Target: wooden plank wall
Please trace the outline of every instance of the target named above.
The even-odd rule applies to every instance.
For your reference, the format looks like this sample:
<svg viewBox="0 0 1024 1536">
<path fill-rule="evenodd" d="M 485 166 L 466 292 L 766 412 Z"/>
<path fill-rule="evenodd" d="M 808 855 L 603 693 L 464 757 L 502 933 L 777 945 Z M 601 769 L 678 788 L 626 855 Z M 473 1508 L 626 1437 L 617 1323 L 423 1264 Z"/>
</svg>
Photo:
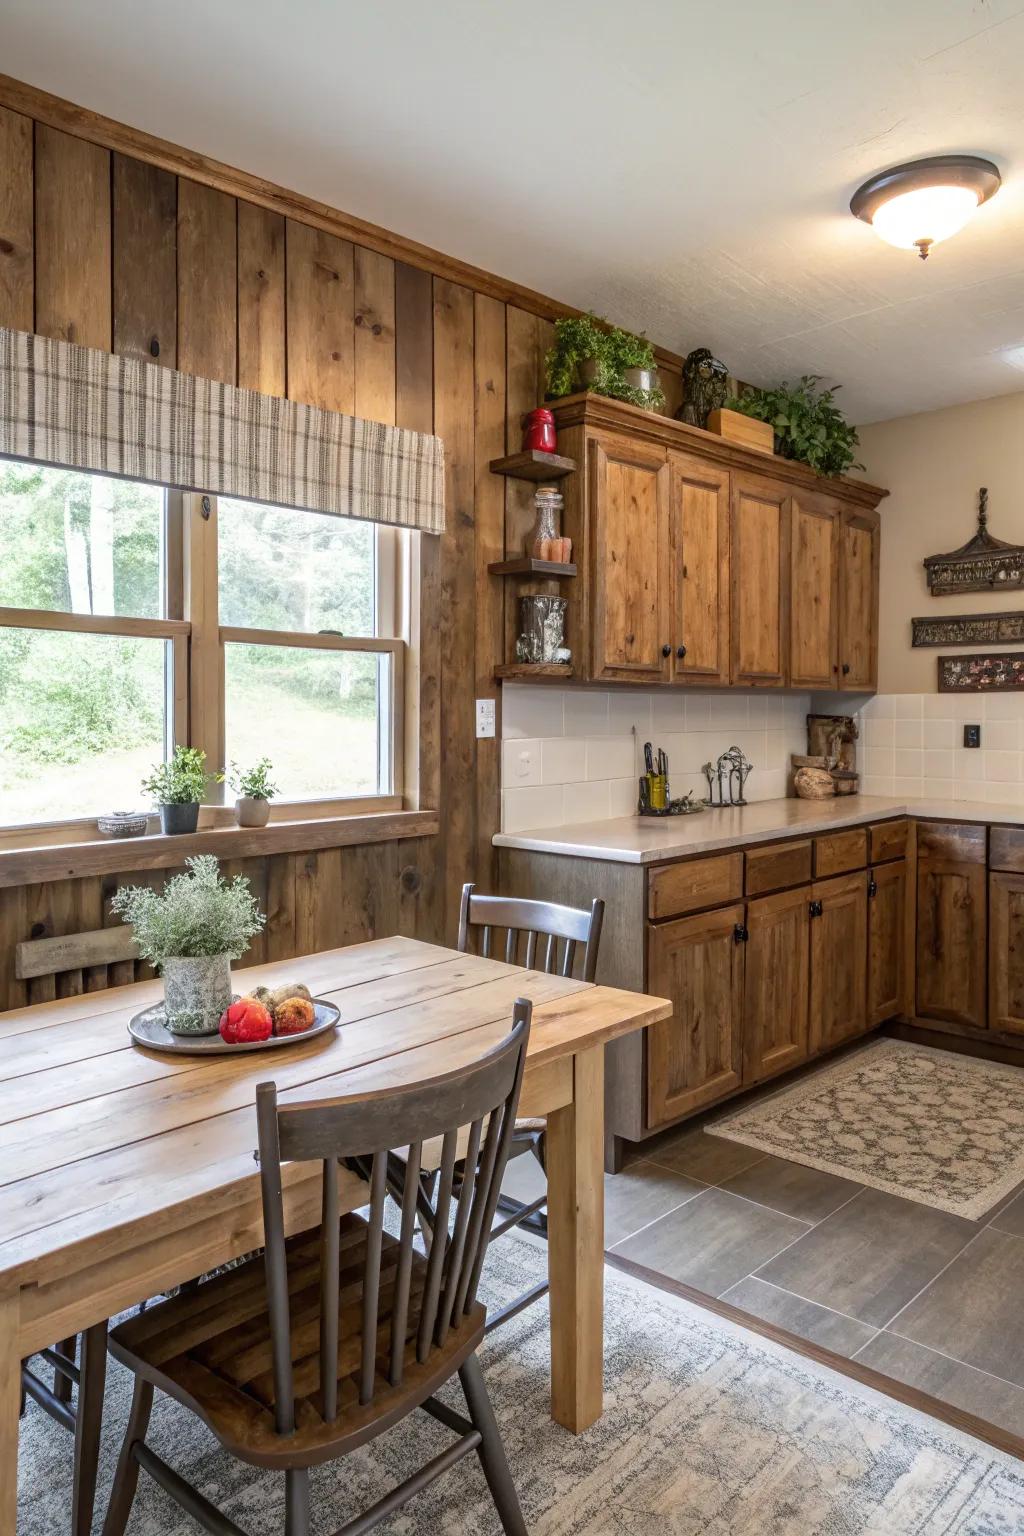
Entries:
<svg viewBox="0 0 1024 1536">
<path fill-rule="evenodd" d="M 56 336 L 297 400 L 440 434 L 447 450 L 447 531 L 441 540 L 423 540 L 424 612 L 440 621 L 426 638 L 427 687 L 440 698 L 440 744 L 445 769 L 428 764 L 427 784 L 439 785 L 442 832 L 429 838 L 245 861 L 231 868 L 249 876 L 269 915 L 268 929 L 253 949 L 253 960 L 279 958 L 398 931 L 438 941 L 454 941 L 460 885 L 471 877 L 486 886 L 494 876 L 490 838 L 499 825 L 500 736 L 476 742 L 474 700 L 499 696 L 492 670 L 503 658 L 515 593 L 486 572 L 487 563 L 518 547 L 531 519 L 531 488 L 488 474 L 490 459 L 519 446 L 520 415 L 542 398 L 543 357 L 551 337 L 550 319 L 283 214 L 0 106 L 0 325 Z M 0 893 L 0 1009 L 130 979 L 130 964 L 25 984 L 13 978 L 12 944 L 20 940 L 100 927 L 118 876 L 59 882 Z"/>
</svg>

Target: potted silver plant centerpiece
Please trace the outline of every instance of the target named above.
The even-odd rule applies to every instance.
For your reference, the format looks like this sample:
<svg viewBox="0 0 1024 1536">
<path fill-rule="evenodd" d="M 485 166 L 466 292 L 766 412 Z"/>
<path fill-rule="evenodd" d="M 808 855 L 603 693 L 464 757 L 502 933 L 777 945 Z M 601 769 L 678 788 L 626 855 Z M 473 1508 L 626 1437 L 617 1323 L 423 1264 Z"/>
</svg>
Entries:
<svg viewBox="0 0 1024 1536">
<path fill-rule="evenodd" d="M 131 926 L 141 955 L 162 973 L 165 992 L 165 1023 L 170 1032 L 183 1035 L 215 1034 L 221 1015 L 232 1001 L 230 963 L 243 955 L 266 921 L 253 896 L 246 877 L 222 878 L 217 858 L 211 855 L 198 855 L 186 860 L 186 872 L 172 877 L 158 893 L 146 887 L 124 887 L 115 894 L 111 908 Z"/>
<path fill-rule="evenodd" d="M 205 769 L 205 754 L 201 749 L 176 746 L 170 761 L 155 765 L 150 774 L 141 784 L 142 791 L 150 796 L 159 809 L 163 834 L 182 834 L 193 833 L 197 830 L 199 809 L 211 777 Z"/>
<path fill-rule="evenodd" d="M 270 802 L 279 792 L 277 786 L 271 781 L 272 763 L 265 756 L 252 768 L 241 772 L 233 763 L 221 778 L 227 781 L 236 795 L 235 806 L 236 823 L 241 827 L 264 827 L 270 818 Z"/>
</svg>

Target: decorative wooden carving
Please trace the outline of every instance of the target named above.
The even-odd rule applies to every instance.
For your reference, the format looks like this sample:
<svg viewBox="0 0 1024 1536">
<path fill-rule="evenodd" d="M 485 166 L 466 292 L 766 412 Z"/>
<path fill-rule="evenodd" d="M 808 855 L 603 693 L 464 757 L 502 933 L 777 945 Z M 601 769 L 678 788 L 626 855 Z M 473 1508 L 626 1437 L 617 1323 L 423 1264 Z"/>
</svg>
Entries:
<svg viewBox="0 0 1024 1536">
<path fill-rule="evenodd" d="M 938 689 L 939 693 L 972 692 L 979 693 L 1024 690 L 1024 653 L 986 653 L 961 656 L 939 656 L 938 661 Z"/>
<path fill-rule="evenodd" d="M 916 617 L 912 619 L 912 646 L 916 648 L 975 644 L 1024 643 L 1024 611 L 989 614 L 963 615 L 947 618 Z"/>
<path fill-rule="evenodd" d="M 929 589 L 934 596 L 1005 589 L 1024 589 L 1024 546 L 1011 544 L 995 538 L 987 529 L 988 488 L 980 488 L 979 493 L 978 532 L 957 551 L 927 557 L 924 562 Z"/>
</svg>

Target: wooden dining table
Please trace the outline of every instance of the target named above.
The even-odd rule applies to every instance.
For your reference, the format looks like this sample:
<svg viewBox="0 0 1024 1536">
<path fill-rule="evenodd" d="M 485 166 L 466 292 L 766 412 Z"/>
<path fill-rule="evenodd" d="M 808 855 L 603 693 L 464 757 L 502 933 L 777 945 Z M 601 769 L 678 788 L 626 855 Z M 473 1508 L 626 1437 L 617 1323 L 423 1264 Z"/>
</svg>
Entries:
<svg viewBox="0 0 1024 1536">
<path fill-rule="evenodd" d="M 431 1077 L 473 1059 L 504 1037 L 516 996 L 534 1001 L 533 1021 L 520 1113 L 548 1118 L 547 1148 L 552 1417 L 575 1433 L 589 1427 L 603 1412 L 603 1079 L 605 1042 L 669 1016 L 668 1001 L 521 968 L 399 936 L 235 972 L 236 990 L 300 980 L 340 1009 L 339 1028 L 317 1038 L 263 1052 L 202 1057 L 139 1048 L 127 1034 L 130 1017 L 163 995 L 157 980 L 37 1005 L 0 1015 L 0 1536 L 15 1536 L 20 1359 L 262 1244 L 254 1101 L 257 1082 L 275 1080 L 283 1101 L 383 1089 Z M 285 1169 L 288 1229 L 301 1230 L 320 1220 L 319 1174 L 307 1164 Z M 344 1210 L 365 1204 L 365 1188 L 354 1176 L 342 1174 Z"/>
</svg>

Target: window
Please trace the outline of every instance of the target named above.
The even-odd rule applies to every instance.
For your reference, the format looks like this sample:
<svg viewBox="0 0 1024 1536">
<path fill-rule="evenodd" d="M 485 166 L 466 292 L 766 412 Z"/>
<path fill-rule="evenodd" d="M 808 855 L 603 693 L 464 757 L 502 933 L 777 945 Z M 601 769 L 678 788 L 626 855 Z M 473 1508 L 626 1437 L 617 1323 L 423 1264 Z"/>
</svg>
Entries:
<svg viewBox="0 0 1024 1536">
<path fill-rule="evenodd" d="M 402 807 L 403 642 L 397 621 L 404 541 L 416 535 L 316 514 L 162 489 L 0 458 L 0 826 L 11 828 L 70 821 L 146 804 L 139 785 L 147 770 L 180 743 L 204 747 L 211 770 L 270 757 L 281 796 L 281 816 L 305 816 Z M 226 798 L 222 786 L 210 786 L 214 805 Z"/>
</svg>

